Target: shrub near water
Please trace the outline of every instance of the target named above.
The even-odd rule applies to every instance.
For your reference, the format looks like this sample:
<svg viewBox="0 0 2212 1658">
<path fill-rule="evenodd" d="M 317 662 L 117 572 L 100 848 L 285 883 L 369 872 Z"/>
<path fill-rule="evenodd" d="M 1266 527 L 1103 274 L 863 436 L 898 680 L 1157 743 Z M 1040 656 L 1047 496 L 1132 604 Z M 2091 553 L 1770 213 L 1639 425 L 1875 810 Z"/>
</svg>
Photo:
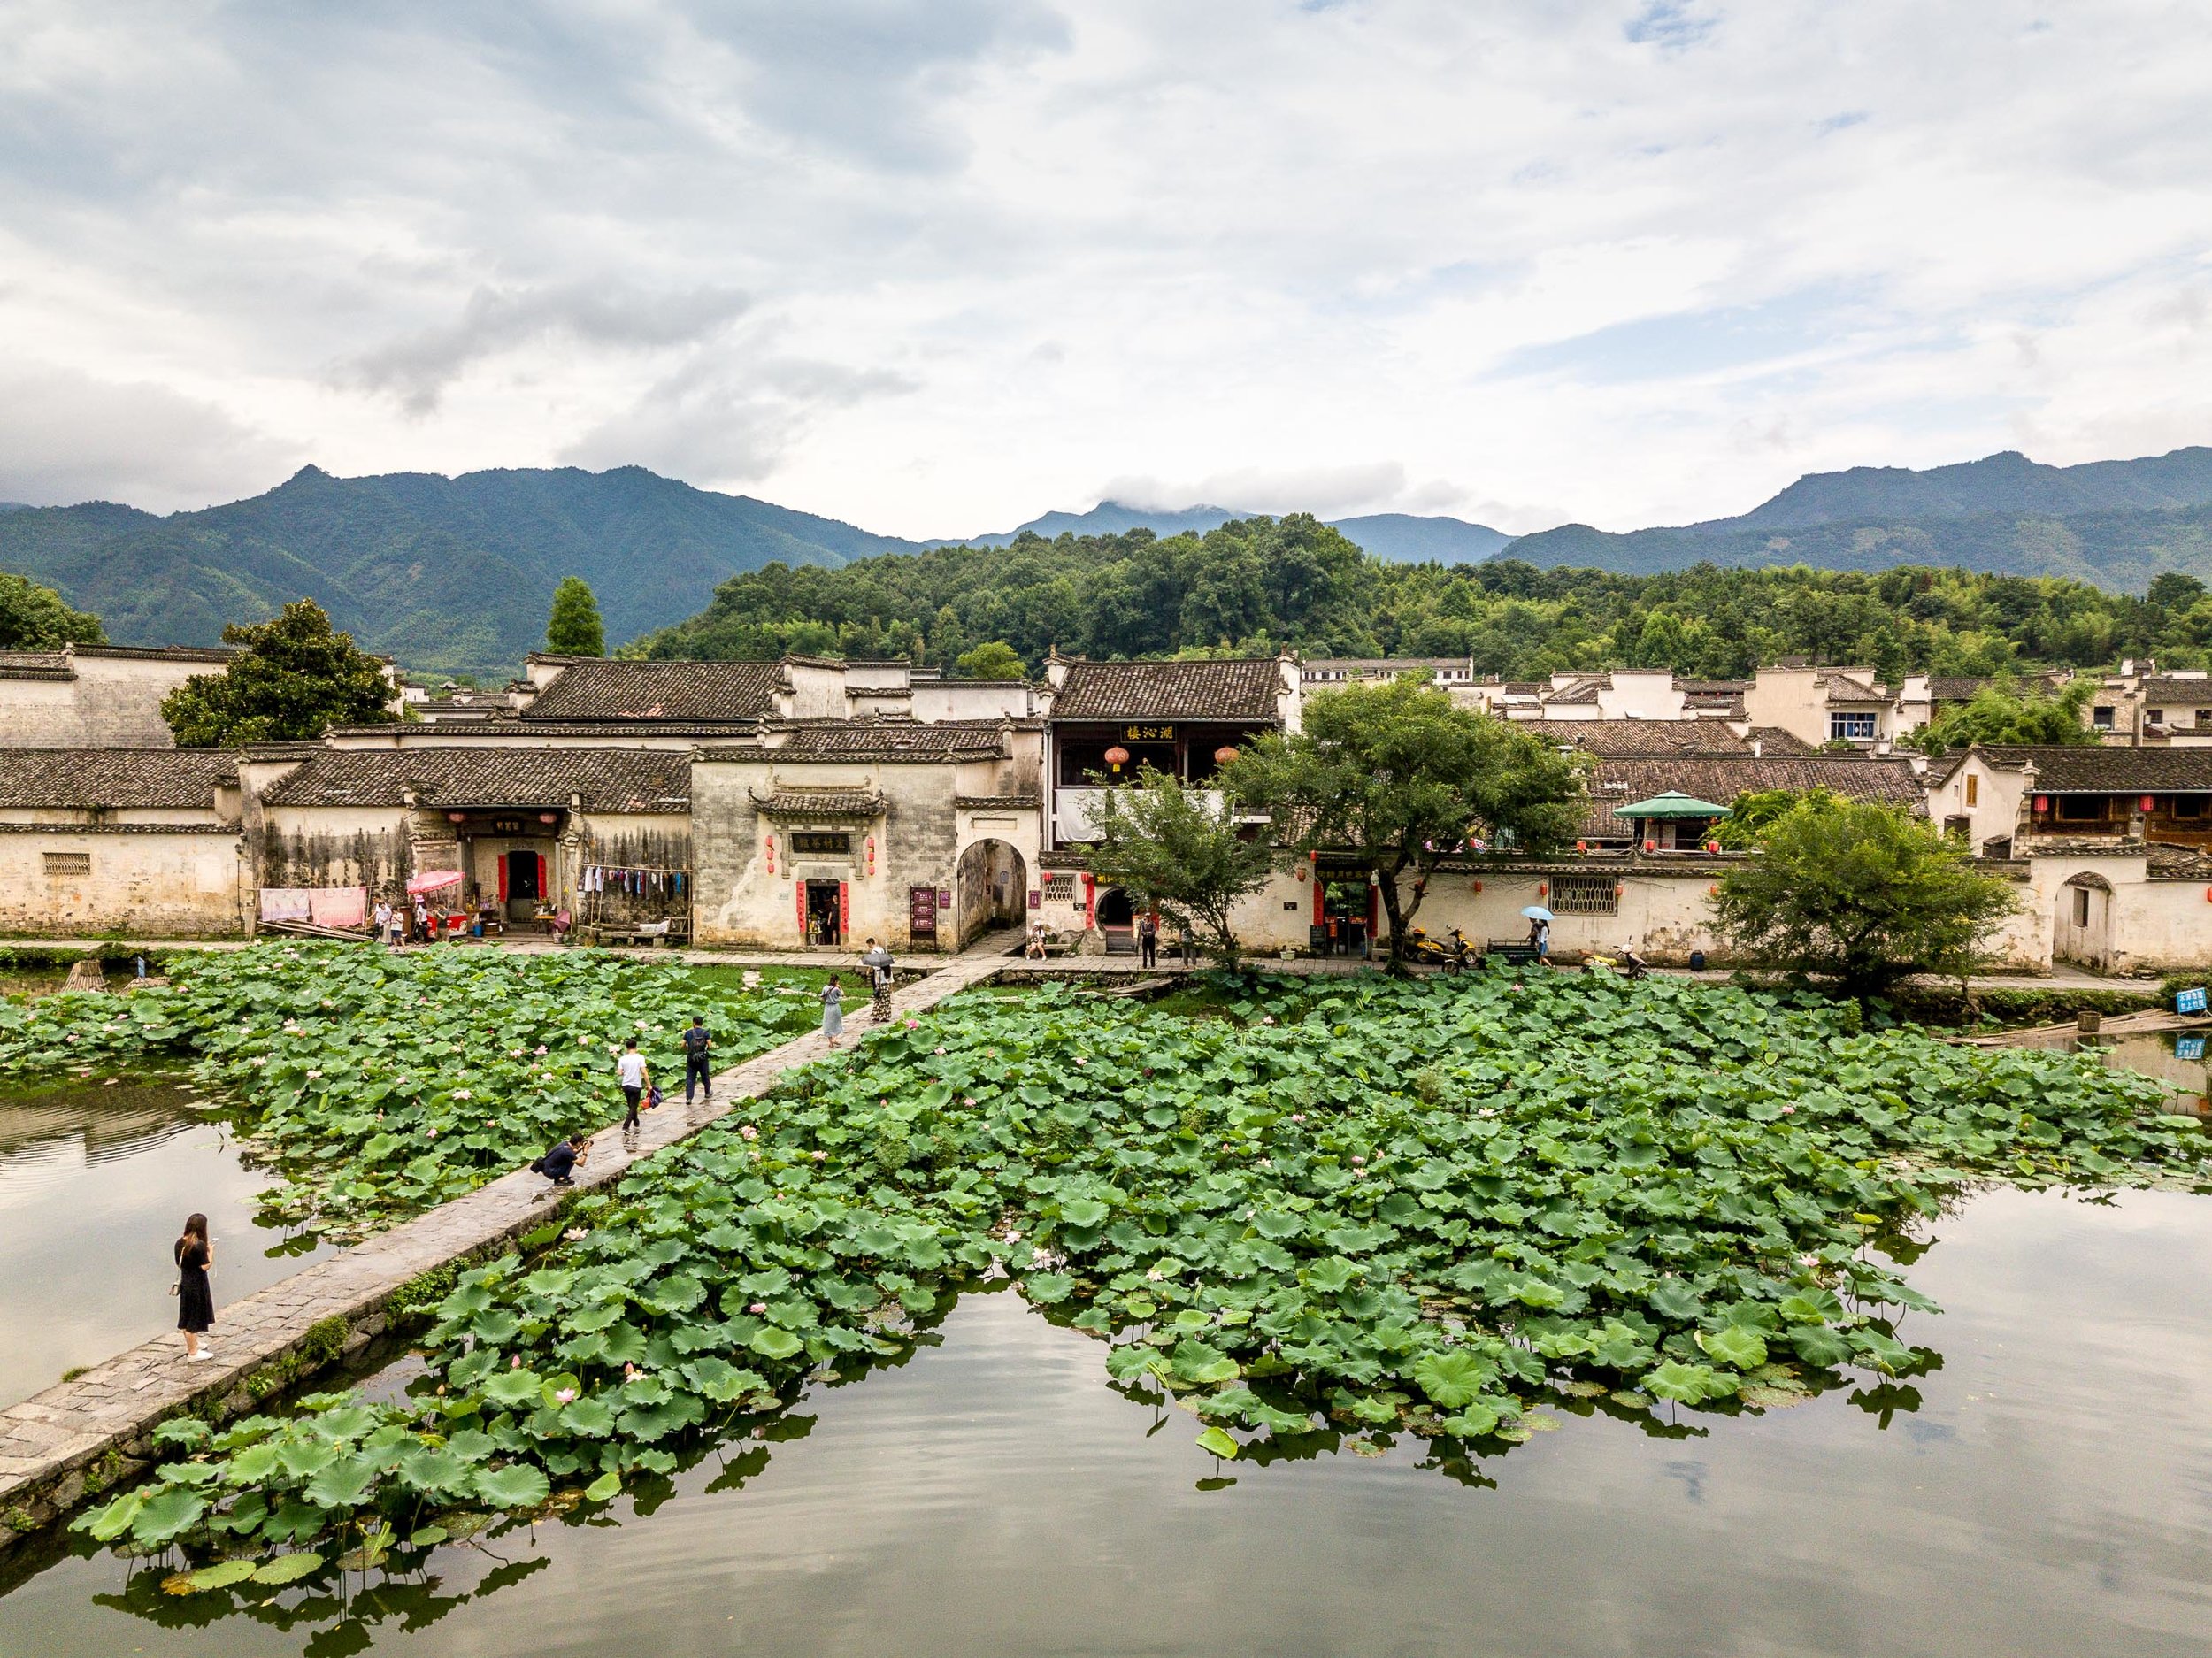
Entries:
<svg viewBox="0 0 2212 1658">
<path fill-rule="evenodd" d="M 1896 1372 L 1915 1363 L 1884 1309 L 1929 1305 L 1864 1247 L 1978 1175 L 2034 1185 L 2206 1178 L 2203 1138 L 2144 1113 L 2159 1086 L 2069 1055 L 1947 1047 L 1913 1032 L 1859 1034 L 1855 1011 L 1673 981 L 1547 975 L 1285 986 L 1194 1018 L 1051 990 L 1019 1000 L 968 996 L 801 1074 L 743 1123 L 720 1124 L 635 1170 L 534 1262 L 511 1257 L 462 1275 L 426 1339 L 437 1394 L 388 1405 L 329 1394 L 302 1417 L 172 1430 L 180 1460 L 80 1525 L 101 1539 L 263 1549 L 337 1533 L 370 1554 L 448 1534 L 442 1513 L 533 1508 L 565 1481 L 603 1501 L 638 1473 L 668 1473 L 737 1413 L 770 1407 L 818 1365 L 900 1349 L 902 1321 L 935 1305 L 935 1287 L 1003 1262 L 1031 1300 L 1102 1336 L 1107 1374 L 1181 1393 L 1209 1424 L 1199 1442 L 1233 1455 L 1253 1437 L 1402 1427 L 1480 1447 L 1523 1436 L 1527 1403 L 1553 1391 L 1612 1392 L 1625 1404 L 1786 1401 L 1847 1366 Z"/>
<path fill-rule="evenodd" d="M 676 1035 L 695 1011 L 710 1017 L 717 1065 L 729 1065 L 807 1029 L 815 1004 L 772 986 L 734 992 L 704 988 L 680 967 L 582 951 L 547 956 L 459 948 L 400 952 L 320 944 L 178 957 L 168 985 L 119 996 L 65 995 L 0 1007 L 0 1075 L 48 1078 L 63 1071 L 126 1065 L 172 1055 L 197 1056 L 197 1077 L 242 1104 L 241 1125 L 289 1184 L 272 1196 L 272 1219 L 313 1222 L 340 1237 L 449 1199 L 530 1160 L 562 1132 L 603 1125 L 619 1112 L 610 1051 L 635 1033 L 659 1078 L 682 1074 Z"/>
</svg>

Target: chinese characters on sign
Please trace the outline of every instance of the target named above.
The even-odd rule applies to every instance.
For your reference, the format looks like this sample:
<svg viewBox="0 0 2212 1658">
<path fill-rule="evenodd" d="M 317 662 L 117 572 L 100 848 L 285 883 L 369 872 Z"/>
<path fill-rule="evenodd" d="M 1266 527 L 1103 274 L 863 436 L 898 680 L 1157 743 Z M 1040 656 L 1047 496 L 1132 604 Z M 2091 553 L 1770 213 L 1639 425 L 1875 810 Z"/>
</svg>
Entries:
<svg viewBox="0 0 2212 1658">
<path fill-rule="evenodd" d="M 1123 735 L 1125 741 L 1171 741 L 1176 733 L 1172 725 L 1131 725 L 1125 727 Z"/>
</svg>

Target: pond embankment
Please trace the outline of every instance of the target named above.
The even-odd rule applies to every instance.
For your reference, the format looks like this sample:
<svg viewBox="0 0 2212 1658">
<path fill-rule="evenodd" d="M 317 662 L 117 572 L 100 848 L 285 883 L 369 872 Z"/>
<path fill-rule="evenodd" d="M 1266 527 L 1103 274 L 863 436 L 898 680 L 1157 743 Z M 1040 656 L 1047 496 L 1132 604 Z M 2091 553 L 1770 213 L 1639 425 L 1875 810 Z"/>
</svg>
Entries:
<svg viewBox="0 0 2212 1658">
<path fill-rule="evenodd" d="M 382 1332 L 418 1282 L 467 1259 L 500 1251 L 558 1214 L 561 1203 L 539 1176 L 519 1170 L 218 1309 L 214 1362 L 188 1365 L 174 1335 L 146 1342 L 0 1412 L 0 1551 L 145 1467 L 152 1428 L 173 1415 L 190 1414 L 218 1421 L 241 1414 Z M 618 1128 L 602 1131 L 592 1141 L 588 1163 L 578 1171 L 577 1192 L 610 1186 L 635 1163 L 703 1128 L 770 1087 L 786 1069 L 819 1058 L 829 1050 L 818 1032 L 786 1043 L 717 1076 L 712 1101 L 688 1108 L 672 1100 L 626 1141 Z M 996 974 L 1007 959 L 995 948 L 981 946 L 895 994 L 895 1011 L 916 1013 Z M 866 1016 L 856 1009 L 856 1034 Z"/>
</svg>

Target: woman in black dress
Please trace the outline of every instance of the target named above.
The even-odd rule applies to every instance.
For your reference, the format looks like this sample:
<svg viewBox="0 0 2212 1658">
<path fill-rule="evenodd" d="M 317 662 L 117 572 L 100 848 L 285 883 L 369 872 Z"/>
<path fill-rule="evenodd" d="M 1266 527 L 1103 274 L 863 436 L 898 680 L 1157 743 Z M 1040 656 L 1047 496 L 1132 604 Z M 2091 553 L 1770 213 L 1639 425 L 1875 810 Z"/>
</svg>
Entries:
<svg viewBox="0 0 2212 1658">
<path fill-rule="evenodd" d="M 176 1292 L 179 1301 L 178 1328 L 183 1332 L 187 1358 L 193 1362 L 212 1360 L 212 1352 L 202 1340 L 214 1317 L 209 1272 L 213 1262 L 205 1215 L 196 1213 L 188 1217 L 173 1250 L 180 1273 Z"/>
</svg>

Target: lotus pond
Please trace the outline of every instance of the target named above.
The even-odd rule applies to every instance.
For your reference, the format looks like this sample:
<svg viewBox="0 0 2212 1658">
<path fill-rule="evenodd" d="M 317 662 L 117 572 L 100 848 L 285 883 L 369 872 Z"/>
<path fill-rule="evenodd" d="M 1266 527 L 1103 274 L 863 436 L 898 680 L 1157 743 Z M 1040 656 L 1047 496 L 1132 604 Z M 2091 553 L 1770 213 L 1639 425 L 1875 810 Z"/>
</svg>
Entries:
<svg viewBox="0 0 2212 1658">
<path fill-rule="evenodd" d="M 153 1064 L 180 1065 L 250 1140 L 255 1158 L 281 1179 L 259 1216 L 266 1226 L 306 1226 L 340 1241 L 452 1197 L 530 1160 L 563 1131 L 602 1126 L 620 1114 L 611 1055 L 634 1033 L 660 1079 L 682 1077 L 676 1034 L 695 1012 L 709 1017 L 717 1068 L 734 1064 L 810 1027 L 818 1010 L 810 993 L 820 975 L 775 969 L 741 972 L 579 951 L 548 956 L 457 949 L 390 953 L 371 947 L 270 945 L 245 951 L 170 957 L 168 984 L 123 995 L 66 994 L 0 1005 L 0 1079 L 25 1083 L 132 1072 Z"/>
<path fill-rule="evenodd" d="M 175 1303 L 167 1297 L 171 1244 L 185 1215 L 196 1209 L 208 1214 L 218 1245 L 220 1294 L 234 1299 L 288 1276 L 322 1251 L 314 1240 L 260 1222 L 258 1195 L 268 1184 L 224 1118 L 178 1078 L 157 1076 L 113 1081 L 71 1078 L 65 1086 L 0 1094 L 0 1404 L 12 1403 L 55 1384 L 65 1370 L 96 1362 L 173 1325 Z"/>
<path fill-rule="evenodd" d="M 2166 1089 L 2085 1055 L 1950 1047 L 1909 1030 L 1863 1030 L 1855 1009 L 1678 981 L 1502 972 L 1450 982 L 1372 979 L 1217 988 L 1209 1007 L 1170 1012 L 1064 990 L 959 999 L 797 1076 L 754 1110 L 672 1148 L 529 1240 L 529 1253 L 471 1270 L 433 1298 L 412 1388 L 316 1395 L 293 1414 L 164 1428 L 171 1458 L 153 1479 L 81 1519 L 80 1545 L 111 1544 L 144 1564 L 129 1593 L 309 1625 L 342 1617 L 339 1599 L 498 1557 L 539 1560 L 527 1530 L 554 1515 L 584 1524 L 655 1507 L 757 1436 L 789 1432 L 791 1401 L 831 1381 L 907 1362 L 963 1289 L 1007 1278 L 1118 1398 L 1177 1405 L 1162 1418 L 1218 1480 L 1256 1486 L 1325 1448 L 1416 1459 L 1469 1502 L 1543 1429 L 1574 1413 L 1658 1439 L 1716 1435 L 1843 1395 L 1901 1403 L 1940 1359 L 1929 1293 L 1907 1278 L 1921 1232 L 1974 1188 L 2204 1187 L 2212 1169 L 2198 1125 L 2158 1114 Z"/>
</svg>

